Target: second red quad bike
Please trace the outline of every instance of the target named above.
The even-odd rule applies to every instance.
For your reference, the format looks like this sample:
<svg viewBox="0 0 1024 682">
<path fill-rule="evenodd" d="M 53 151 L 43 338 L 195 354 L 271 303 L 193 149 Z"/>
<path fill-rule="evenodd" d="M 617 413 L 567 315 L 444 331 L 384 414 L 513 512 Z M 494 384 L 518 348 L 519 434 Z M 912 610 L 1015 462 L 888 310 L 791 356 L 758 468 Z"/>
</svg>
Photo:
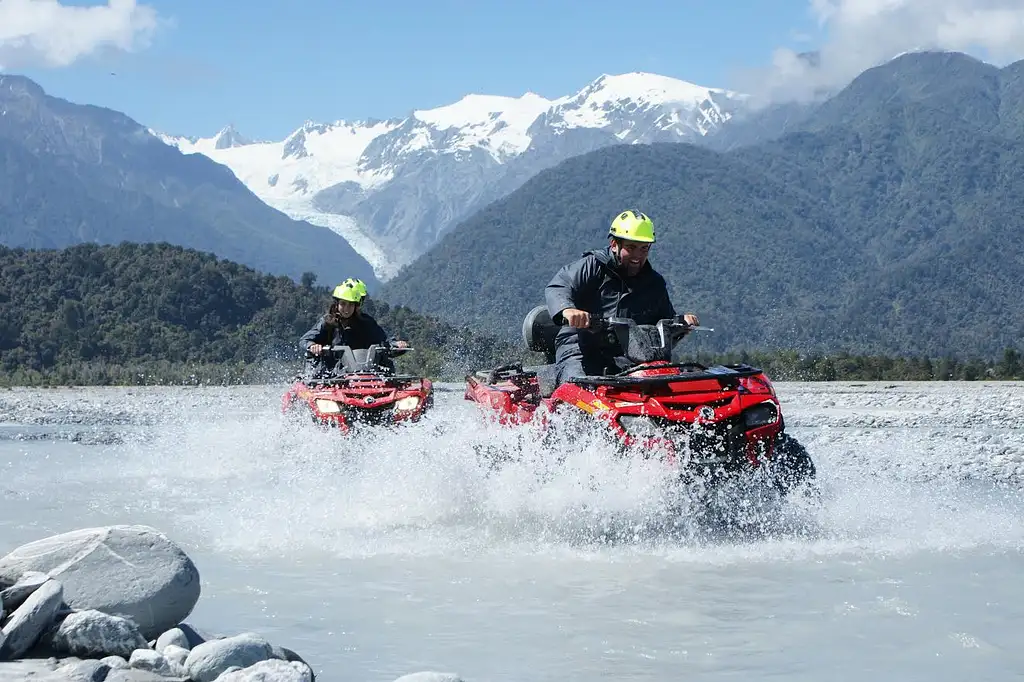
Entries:
<svg viewBox="0 0 1024 682">
<path fill-rule="evenodd" d="M 536 306 L 523 321 L 523 339 L 530 350 L 544 352 L 548 364 L 533 367 L 515 363 L 466 376 L 465 396 L 503 425 L 522 424 L 568 410 L 595 420 L 608 429 L 623 452 L 638 452 L 648 456 L 659 455 L 686 477 L 694 474 L 710 479 L 752 472 L 762 467 L 770 471 L 773 483 L 784 493 L 815 476 L 815 468 L 807 450 L 785 430 L 781 407 L 770 379 L 760 369 L 744 364 L 706 366 L 692 362 L 672 362 L 672 350 L 691 331 L 712 331 L 674 319 L 661 320 L 656 325 L 639 325 L 627 318 L 594 319 L 591 328 L 580 333 L 607 334 L 630 364 L 626 370 L 606 375 L 573 378 L 555 388 L 555 336 L 558 331 L 545 306 Z"/>
<path fill-rule="evenodd" d="M 282 398 L 282 411 L 287 413 L 294 409 L 304 409 L 310 413 L 314 423 L 337 428 L 346 435 L 357 426 L 387 426 L 418 421 L 433 404 L 433 386 L 430 380 L 417 376 L 396 374 L 386 359 L 401 355 L 413 349 L 374 345 L 367 349 L 352 349 L 348 346 L 325 346 L 323 352 L 326 360 L 337 360 L 333 370 L 307 370 L 306 375 L 298 377 Z"/>
</svg>

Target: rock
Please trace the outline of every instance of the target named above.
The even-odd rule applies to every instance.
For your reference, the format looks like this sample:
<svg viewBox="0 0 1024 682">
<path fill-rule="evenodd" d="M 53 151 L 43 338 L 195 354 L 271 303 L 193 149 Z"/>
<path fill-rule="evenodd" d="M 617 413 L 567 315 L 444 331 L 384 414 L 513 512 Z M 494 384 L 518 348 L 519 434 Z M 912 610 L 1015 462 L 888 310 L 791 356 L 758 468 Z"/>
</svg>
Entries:
<svg viewBox="0 0 1024 682">
<path fill-rule="evenodd" d="M 2 605 L 2 610 L 12 611 L 24 602 L 27 597 L 50 578 L 47 574 L 36 571 L 30 571 L 21 575 L 15 584 L 7 588 L 0 592 L 0 605 Z"/>
<path fill-rule="evenodd" d="M 315 673 L 313 673 L 312 668 L 301 656 L 289 648 L 277 645 L 273 645 L 272 648 L 272 657 L 289 662 L 298 662 L 304 664 L 309 668 L 312 681 L 315 681 Z"/>
<path fill-rule="evenodd" d="M 56 671 L 69 680 L 76 682 L 104 682 L 111 668 L 108 664 L 98 660 L 83 660 L 79 661 L 69 662 L 58 667 Z"/>
<path fill-rule="evenodd" d="M 154 650 L 148 649 L 137 649 L 131 653 L 129 661 L 129 666 L 133 669 L 145 670 L 167 676 L 175 674 L 168 662 L 162 654 Z"/>
<path fill-rule="evenodd" d="M 311 669 L 306 664 L 299 662 L 290 662 L 278 659 L 270 659 L 253 664 L 243 669 L 223 673 L 217 678 L 217 682 L 312 682 L 313 676 Z"/>
<path fill-rule="evenodd" d="M 113 655 L 129 658 L 136 649 L 146 649 L 148 645 L 136 626 L 132 621 L 95 610 L 88 610 L 69 614 L 50 636 L 50 644 L 54 650 L 58 652 L 90 657 Z"/>
<path fill-rule="evenodd" d="M 176 675 L 185 676 L 185 662 L 189 654 L 189 650 L 173 644 L 168 644 L 161 653 L 168 662 Z"/>
<path fill-rule="evenodd" d="M 156 640 L 154 649 L 162 653 L 166 646 L 170 645 L 174 645 L 187 650 L 192 649 L 185 632 L 180 628 L 172 628 L 159 636 Z"/>
<path fill-rule="evenodd" d="M 270 659 L 272 655 L 271 645 L 262 637 L 254 633 L 244 633 L 231 637 L 208 641 L 193 648 L 186 659 L 185 670 L 189 678 L 196 682 L 211 682 L 233 665 L 243 669 L 256 663 Z"/>
<path fill-rule="evenodd" d="M 0 663 L 0 682 L 67 682 L 67 678 L 56 672 L 58 665 L 56 659 L 31 658 Z"/>
<path fill-rule="evenodd" d="M 128 668 L 130 669 L 125 669 L 111 670 L 108 674 L 104 682 L 190 682 L 187 678 L 181 677 L 171 677 L 165 676 L 149 671 Z"/>
<path fill-rule="evenodd" d="M 31 649 L 40 637 L 53 623 L 56 614 L 62 603 L 63 593 L 61 582 L 53 580 L 47 580 L 26 599 L 12 614 L 2 629 L 0 652 L 0 660 L 7 660 L 19 658 Z"/>
<path fill-rule="evenodd" d="M 191 649 L 204 642 L 216 639 L 223 639 L 223 635 L 214 635 L 202 630 L 197 629 L 187 623 L 180 623 L 177 628 L 184 633 L 188 643 L 187 649 Z"/>
<path fill-rule="evenodd" d="M 115 655 L 105 657 L 100 660 L 108 665 L 112 669 L 128 669 L 129 665 L 125 658 Z"/>
<path fill-rule="evenodd" d="M 402 676 L 393 682 L 464 682 L 457 674 L 428 671 L 423 671 Z"/>
<path fill-rule="evenodd" d="M 19 547 L 0 560 L 0 580 L 9 580 L 29 571 L 41 571 L 63 582 L 65 602 L 74 609 L 93 609 L 135 620 L 144 637 L 153 638 L 175 626 L 190 614 L 200 596 L 200 580 L 198 569 L 183 550 L 158 531 L 148 526 L 120 525 L 77 530 L 49 537 Z"/>
</svg>

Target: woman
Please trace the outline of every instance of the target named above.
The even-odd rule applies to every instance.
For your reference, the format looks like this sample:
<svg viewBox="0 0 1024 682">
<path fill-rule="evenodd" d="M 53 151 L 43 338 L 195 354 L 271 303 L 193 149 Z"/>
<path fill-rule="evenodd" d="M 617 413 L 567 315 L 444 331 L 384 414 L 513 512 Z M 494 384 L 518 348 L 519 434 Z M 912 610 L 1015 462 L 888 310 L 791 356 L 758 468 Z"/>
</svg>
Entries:
<svg viewBox="0 0 1024 682">
<path fill-rule="evenodd" d="M 365 294 L 358 280 L 349 278 L 335 288 L 332 295 L 332 302 L 326 314 L 308 331 L 300 339 L 300 349 L 314 356 L 320 356 L 325 346 L 347 345 L 354 350 L 368 348 L 372 345 L 390 346 L 388 336 L 372 316 L 364 313 L 359 309 Z M 404 341 L 396 341 L 393 345 L 398 348 L 405 348 L 409 345 Z M 387 365 L 392 370 L 393 366 L 388 358 Z M 313 363 L 319 365 L 319 360 Z"/>
</svg>

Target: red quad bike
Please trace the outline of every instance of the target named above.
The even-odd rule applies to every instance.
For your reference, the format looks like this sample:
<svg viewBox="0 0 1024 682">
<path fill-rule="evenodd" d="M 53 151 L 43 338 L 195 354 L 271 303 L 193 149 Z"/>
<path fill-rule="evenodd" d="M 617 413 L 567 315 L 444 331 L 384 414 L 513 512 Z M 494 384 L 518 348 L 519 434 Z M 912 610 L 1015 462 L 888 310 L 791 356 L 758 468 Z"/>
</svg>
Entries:
<svg viewBox="0 0 1024 682">
<path fill-rule="evenodd" d="M 431 380 L 411 375 L 398 375 L 380 361 L 386 358 L 396 357 L 414 349 L 375 345 L 367 349 L 353 349 L 348 346 L 324 346 L 323 357 L 338 359 L 333 371 L 309 373 L 299 376 L 282 398 L 282 412 L 286 413 L 301 407 L 310 411 L 313 422 L 319 425 L 337 428 L 346 435 L 357 426 L 385 426 L 416 422 L 433 406 L 433 388 Z"/>
<path fill-rule="evenodd" d="M 669 465 L 676 467 L 684 479 L 697 475 L 707 480 L 748 473 L 769 463 L 770 481 L 785 494 L 801 481 L 814 479 L 815 467 L 805 448 L 785 432 L 781 407 L 772 384 L 762 370 L 746 364 L 704 366 L 694 362 L 672 363 L 672 349 L 690 331 L 714 331 L 703 327 L 693 327 L 677 319 L 660 320 L 656 325 L 639 325 L 627 318 L 593 319 L 589 332 L 610 335 L 632 365 L 620 373 L 574 378 L 555 388 L 555 336 L 558 330 L 544 306 L 536 306 L 523 321 L 523 338 L 529 350 L 545 352 L 547 365 L 528 367 L 515 363 L 467 375 L 464 398 L 477 404 L 503 425 L 523 424 L 537 418 L 547 421 L 545 415 L 572 409 L 605 425 L 623 452 L 641 452 L 648 457 L 660 454 Z"/>
</svg>

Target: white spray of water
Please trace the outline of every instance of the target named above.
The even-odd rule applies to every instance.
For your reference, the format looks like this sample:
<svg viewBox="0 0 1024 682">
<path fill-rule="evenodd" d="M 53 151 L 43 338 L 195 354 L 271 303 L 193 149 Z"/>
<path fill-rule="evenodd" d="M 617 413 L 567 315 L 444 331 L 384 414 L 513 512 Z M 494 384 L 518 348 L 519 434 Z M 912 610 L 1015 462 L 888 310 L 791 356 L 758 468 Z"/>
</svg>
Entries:
<svg viewBox="0 0 1024 682">
<path fill-rule="evenodd" d="M 74 429 L 85 445 L 68 451 L 38 442 L 47 460 L 15 459 L 5 465 L 4 485 L 21 496 L 45 497 L 59 484 L 61 499 L 83 498 L 101 518 L 146 520 L 214 550 L 257 556 L 303 553 L 343 557 L 569 553 L 606 559 L 638 552 L 679 561 L 714 562 L 787 560 L 839 554 L 883 554 L 984 546 L 1021 547 L 1024 533 L 1018 521 L 1024 508 L 1024 431 L 1006 427 L 1021 400 L 1011 386 L 987 389 L 933 385 L 898 391 L 867 389 L 859 393 L 814 385 L 783 401 L 792 430 L 807 446 L 818 466 L 822 497 L 780 500 L 760 486 L 728 486 L 719 494 L 681 489 L 668 469 L 655 460 L 618 458 L 596 434 L 556 427 L 543 445 L 531 429 L 510 430 L 491 425 L 456 390 L 439 393 L 436 411 L 420 425 L 347 437 L 281 417 L 278 407 L 281 388 L 44 392 L 6 397 L 0 407 L 7 420 L 30 424 L 30 429 Z M 495 468 L 484 453 L 512 453 L 518 459 Z"/>
<path fill-rule="evenodd" d="M 641 552 L 677 561 L 720 562 L 802 559 L 819 555 L 897 553 L 981 546 L 1021 547 L 1024 533 L 1018 522 L 1024 503 L 1019 490 L 966 481 L 953 463 L 965 459 L 964 441 L 914 429 L 794 429 L 816 458 L 823 492 L 820 500 L 799 495 L 783 501 L 759 485 L 738 485 L 702 495 L 681 488 L 669 470 L 656 460 L 620 458 L 596 435 L 558 429 L 543 446 L 530 428 L 515 430 L 490 425 L 456 393 L 440 394 L 435 412 L 420 425 L 347 437 L 279 416 L 271 393 L 237 392 L 220 413 L 197 407 L 155 426 L 142 443 L 126 443 L 109 450 L 121 481 L 132 481 L 130 494 L 121 489 L 102 503 L 124 504 L 164 516 L 220 551 L 259 554 L 323 553 L 341 557 L 559 553 L 606 558 Z M 482 452 L 512 452 L 519 458 L 496 468 Z"/>
</svg>

